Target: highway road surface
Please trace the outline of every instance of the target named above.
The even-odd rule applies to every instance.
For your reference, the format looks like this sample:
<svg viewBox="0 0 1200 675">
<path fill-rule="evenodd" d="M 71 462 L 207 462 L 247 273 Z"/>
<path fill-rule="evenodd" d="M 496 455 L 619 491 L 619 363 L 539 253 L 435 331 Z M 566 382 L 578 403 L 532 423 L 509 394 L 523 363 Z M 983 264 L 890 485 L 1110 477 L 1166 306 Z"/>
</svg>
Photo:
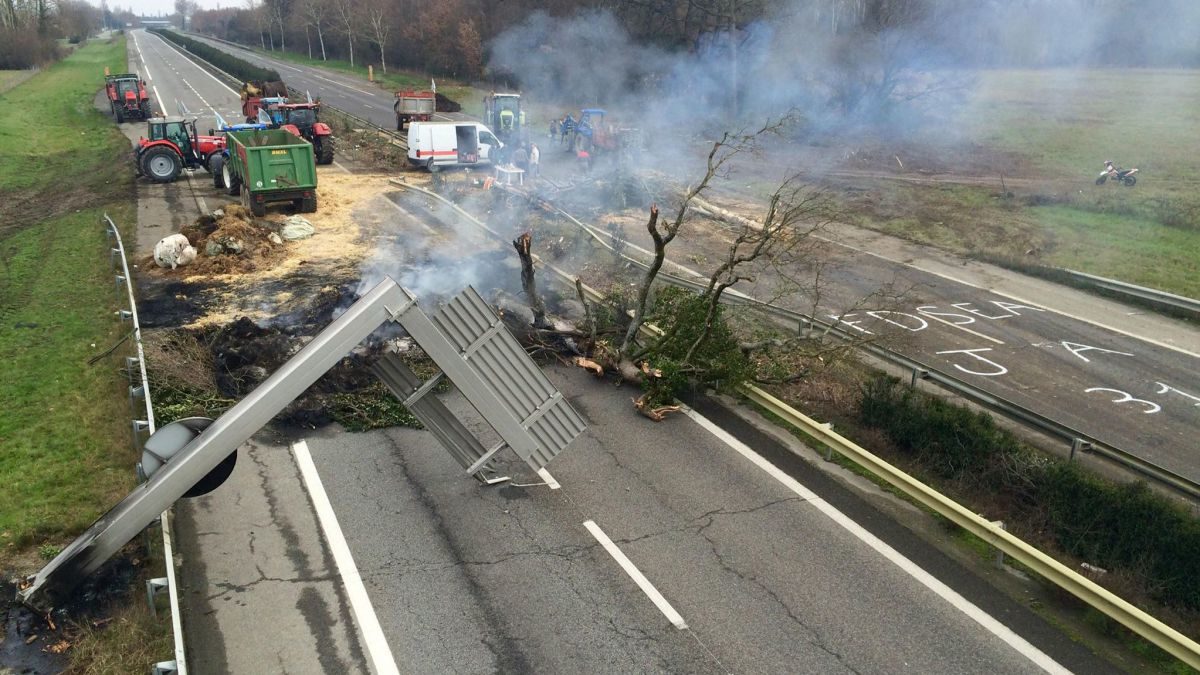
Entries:
<svg viewBox="0 0 1200 675">
<path fill-rule="evenodd" d="M 189 665 L 192 672 L 782 672 L 1109 672 L 1108 666 L 1018 603 L 1013 602 L 760 432 L 706 400 L 695 401 L 696 411 L 655 424 L 632 411 L 630 390 L 593 380 L 581 371 L 554 369 L 550 376 L 587 420 L 590 428 L 539 476 L 507 455 L 508 485 L 485 487 L 468 478 L 427 433 L 403 428 L 353 435 L 330 427 L 301 437 L 262 432 L 246 448 L 230 482 L 209 496 L 181 503 L 177 518 Z M 237 95 L 154 35 L 130 32 L 130 60 L 150 82 L 156 101 L 179 99 L 201 116 L 200 126 L 237 108 Z M 162 233 L 226 202 L 205 173 L 167 186 L 140 184 L 138 249 L 145 252 Z M 972 302 L 971 309 L 998 313 L 987 297 L 955 286 L 927 303 Z M 490 433 L 462 399 L 450 394 L 446 402 L 483 435 Z M 418 224 L 398 220 L 393 238 L 430 236 Z M 946 328 L 949 348 L 973 344 Z M 1042 316 L 1028 308 L 1016 316 Z M 332 103 L 331 88 L 319 94 Z"/>
</svg>

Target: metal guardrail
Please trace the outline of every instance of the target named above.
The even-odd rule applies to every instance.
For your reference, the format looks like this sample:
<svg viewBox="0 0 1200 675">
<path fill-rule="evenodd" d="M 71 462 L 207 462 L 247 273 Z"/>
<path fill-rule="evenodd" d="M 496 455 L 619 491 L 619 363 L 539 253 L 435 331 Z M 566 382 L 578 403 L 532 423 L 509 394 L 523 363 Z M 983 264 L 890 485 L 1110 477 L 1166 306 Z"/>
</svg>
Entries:
<svg viewBox="0 0 1200 675">
<path fill-rule="evenodd" d="M 953 522 L 1041 576 L 1194 668 L 1200 669 L 1200 645 L 1005 530 L 998 524 L 985 519 L 833 431 L 827 425 L 816 422 L 753 385 L 745 385 L 740 389 L 746 397 L 887 482 L 914 500 Z M 450 206 L 478 227 L 495 236 L 499 235 L 453 202 L 425 189 L 393 180 L 394 185 L 425 194 Z M 572 287 L 577 279 L 554 266 L 539 260 L 543 266 Z M 600 300 L 602 295 L 594 289 L 580 283 L 586 296 L 593 300 Z"/>
<path fill-rule="evenodd" d="M 1125 450 L 1090 437 L 1069 426 L 965 382 L 918 361 L 878 345 L 868 343 L 860 345 L 860 349 L 885 362 L 911 372 L 911 386 L 919 379 L 928 380 L 958 396 L 1054 437 L 1065 440 L 1071 447 L 1070 458 L 1078 451 L 1094 453 L 1169 487 L 1193 499 L 1200 500 L 1200 484 Z M 853 336 L 831 324 L 803 313 L 761 301 L 731 289 L 721 296 L 726 304 L 747 306 L 785 322 L 790 326 L 813 328 L 848 342 L 853 341 Z M 706 290 L 708 282 L 683 278 L 660 270 L 658 278 L 667 283 L 699 292 Z M 616 252 L 615 248 L 603 240 L 608 234 L 581 222 L 552 204 L 543 202 L 563 215 L 590 235 L 600 244 Z M 621 257 L 644 270 L 648 264 L 621 252 Z"/>
<path fill-rule="evenodd" d="M 1064 440 L 1071 445 L 1071 458 L 1077 450 L 1094 453 L 1175 490 L 1193 499 L 1200 500 L 1200 484 L 1116 446 L 1102 442 L 1057 421 L 958 379 L 920 362 L 877 345 L 864 345 L 863 349 L 875 357 L 911 372 L 913 385 L 919 379 L 926 379 L 961 397 L 1047 434 Z M 1069 270 L 1064 270 L 1097 286 L 1200 315 L 1200 301 Z M 722 295 L 727 303 L 745 305 L 796 325 L 816 327 L 825 333 L 849 341 L 852 337 L 832 325 L 799 312 L 779 307 L 731 290 Z M 371 122 L 330 106 L 337 113 L 391 137 L 396 145 L 407 149 L 406 143 L 398 135 Z M 664 272 L 659 272 L 659 278 L 667 283 L 697 291 L 703 291 L 707 285 Z M 613 248 L 598 238 L 607 235 L 580 222 L 561 210 L 554 207 L 602 244 Z M 236 79 L 200 58 L 181 50 L 190 57 L 202 62 L 236 82 Z M 626 260 L 645 269 L 647 264 L 621 253 Z"/>
<path fill-rule="evenodd" d="M 940 493 L 833 431 L 829 427 L 806 416 L 753 385 L 745 385 L 740 389 L 749 399 L 860 466 L 865 468 L 911 498 L 973 534 L 1033 571 L 1192 667 L 1200 670 L 1200 646 L 1192 640 L 1010 533 Z"/>
<path fill-rule="evenodd" d="M 119 230 L 114 221 L 105 213 L 103 217 L 107 224 L 106 233 L 114 245 L 110 250 L 111 262 L 115 268 L 119 259 L 120 270 L 116 277 L 117 287 L 125 286 L 128 309 L 119 309 L 118 313 L 122 320 L 129 320 L 132 325 L 132 336 L 137 356 L 126 357 L 126 368 L 130 378 L 129 393 L 131 406 L 136 410 L 138 398 L 143 402 L 144 419 L 135 419 L 131 422 L 135 450 L 141 450 L 138 446 L 141 432 L 154 433 L 156 428 L 150 389 L 145 364 L 140 325 L 125 251 Z M 187 671 L 177 582 L 175 573 L 169 511 L 163 511 L 159 518 L 163 539 L 163 553 L 166 576 L 162 578 L 152 579 L 147 582 L 147 595 L 152 611 L 154 607 L 154 597 L 165 590 L 169 595 L 174 648 L 174 660 L 155 663 L 152 669 L 154 675 L 178 674 L 186 675 Z M 137 369 L 136 377 L 133 368 L 136 363 Z"/>
<path fill-rule="evenodd" d="M 1200 319 L 1200 300 L 1190 298 L 1173 294 L 1163 291 L 1084 273 L 1064 268 L 1062 271 L 1082 285 L 1091 286 L 1117 295 L 1124 296 L 1169 309 L 1188 316 L 1194 319 Z"/>
</svg>

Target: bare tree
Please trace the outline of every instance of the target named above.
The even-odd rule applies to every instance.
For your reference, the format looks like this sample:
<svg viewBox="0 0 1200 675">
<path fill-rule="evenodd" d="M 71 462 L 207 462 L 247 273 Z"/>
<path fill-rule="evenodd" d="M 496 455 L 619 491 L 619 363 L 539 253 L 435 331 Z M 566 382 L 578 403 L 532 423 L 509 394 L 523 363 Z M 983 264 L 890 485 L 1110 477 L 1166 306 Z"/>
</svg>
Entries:
<svg viewBox="0 0 1200 675">
<path fill-rule="evenodd" d="M 345 35 L 348 43 L 349 60 L 352 67 L 354 66 L 354 38 L 359 30 L 358 15 L 358 0 L 332 0 L 332 5 L 335 17 L 342 31 Z"/>
<path fill-rule="evenodd" d="M 373 41 L 379 47 L 381 71 L 387 73 L 386 58 L 386 45 L 391 27 L 390 18 L 390 11 L 391 7 L 390 0 L 365 0 L 364 9 L 365 20 Z"/>
<path fill-rule="evenodd" d="M 264 7 L 268 17 L 268 23 L 278 26 L 280 31 L 280 51 L 286 51 L 285 27 L 284 22 L 291 10 L 291 0 L 264 0 Z M 272 31 L 272 42 L 273 40 L 273 28 Z"/>
<path fill-rule="evenodd" d="M 315 28 L 317 35 L 322 60 L 327 60 L 326 50 L 323 38 L 323 29 L 322 25 L 328 13 L 328 4 L 323 0 L 303 0 L 300 7 L 302 14 L 306 21 L 306 32 L 308 26 Z"/>
</svg>

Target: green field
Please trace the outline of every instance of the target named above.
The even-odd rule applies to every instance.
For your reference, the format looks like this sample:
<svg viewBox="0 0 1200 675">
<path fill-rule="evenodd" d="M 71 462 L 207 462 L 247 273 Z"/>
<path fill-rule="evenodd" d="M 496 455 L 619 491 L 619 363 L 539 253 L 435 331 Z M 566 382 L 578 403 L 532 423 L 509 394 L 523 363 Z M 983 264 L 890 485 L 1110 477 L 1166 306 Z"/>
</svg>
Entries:
<svg viewBox="0 0 1200 675">
<path fill-rule="evenodd" d="M 944 185 L 868 179 L 856 182 L 840 199 L 849 221 L 962 253 L 1007 259 L 1029 264 L 1070 268 L 1200 298 L 1200 134 L 1200 70 L 1046 70 L 995 70 L 976 73 L 973 91 L 958 114 L 932 134 L 912 143 L 924 155 L 942 160 L 937 172 L 987 178 L 983 184 Z M 1136 187 L 1093 183 L 1108 158 L 1123 166 L 1140 168 Z M 1002 195 L 1001 172 L 1011 194 Z"/>
<path fill-rule="evenodd" d="M 0 565 L 7 572 L 28 572 L 37 551 L 45 558 L 122 497 L 135 482 L 129 425 L 130 413 L 123 375 L 119 371 L 121 351 L 90 366 L 88 360 L 116 343 L 129 329 L 114 318 L 117 300 L 101 218 L 105 210 L 131 230 L 136 216 L 127 140 L 93 104 L 106 65 L 119 73 L 127 65 L 124 38 L 110 43 L 95 41 L 0 97 L 0 323 L 0 359 L 5 365 L 0 387 Z"/>
</svg>

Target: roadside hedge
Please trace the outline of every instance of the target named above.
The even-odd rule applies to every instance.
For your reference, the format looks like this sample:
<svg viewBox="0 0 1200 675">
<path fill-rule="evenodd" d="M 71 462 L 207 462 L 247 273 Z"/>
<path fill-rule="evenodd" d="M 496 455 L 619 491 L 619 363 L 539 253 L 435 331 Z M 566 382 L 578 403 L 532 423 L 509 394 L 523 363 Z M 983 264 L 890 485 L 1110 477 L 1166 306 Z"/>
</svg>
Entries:
<svg viewBox="0 0 1200 675">
<path fill-rule="evenodd" d="M 879 375 L 860 388 L 859 421 L 884 433 L 900 452 L 910 456 L 932 475 L 989 504 L 1006 504 L 1008 513 L 988 515 L 1026 523 L 1031 530 L 1044 528 L 1066 553 L 1113 572 L 1120 571 L 1139 581 L 1147 595 L 1167 605 L 1189 610 L 1200 610 L 1200 520 L 1179 505 L 1149 489 L 1143 482 L 1114 484 L 1071 462 L 1046 458 L 998 427 L 990 416 L 911 389 L 894 377 Z"/>
<path fill-rule="evenodd" d="M 182 47 L 189 52 L 205 60 L 242 81 L 282 81 L 281 77 L 277 71 L 258 67 L 207 44 L 193 39 L 170 30 L 154 28 L 149 31 Z"/>
</svg>

